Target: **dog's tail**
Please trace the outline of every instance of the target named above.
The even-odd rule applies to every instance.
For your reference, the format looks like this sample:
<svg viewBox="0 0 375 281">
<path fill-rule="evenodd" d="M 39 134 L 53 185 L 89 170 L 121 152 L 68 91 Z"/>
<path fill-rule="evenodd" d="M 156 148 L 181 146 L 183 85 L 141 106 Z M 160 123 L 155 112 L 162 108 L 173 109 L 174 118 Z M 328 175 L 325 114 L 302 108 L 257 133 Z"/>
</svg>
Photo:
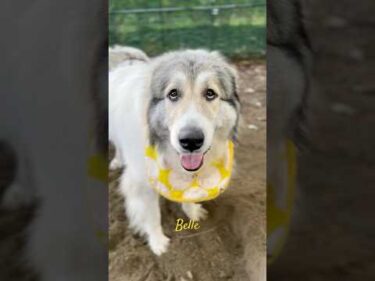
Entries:
<svg viewBox="0 0 375 281">
<path fill-rule="evenodd" d="M 147 62 L 149 61 L 149 57 L 142 51 L 138 49 L 131 47 L 121 46 L 117 45 L 109 49 L 109 68 L 111 69 L 120 64 L 126 62 L 132 63 L 133 62 Z"/>
</svg>

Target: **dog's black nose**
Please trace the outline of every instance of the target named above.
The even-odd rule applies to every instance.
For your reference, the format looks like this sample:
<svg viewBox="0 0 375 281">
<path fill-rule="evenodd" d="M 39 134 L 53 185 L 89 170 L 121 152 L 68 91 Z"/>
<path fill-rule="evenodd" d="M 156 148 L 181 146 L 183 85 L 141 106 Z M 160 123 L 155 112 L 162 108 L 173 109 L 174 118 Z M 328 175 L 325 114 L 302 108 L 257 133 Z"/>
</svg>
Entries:
<svg viewBox="0 0 375 281">
<path fill-rule="evenodd" d="M 186 128 L 181 131 L 179 135 L 179 141 L 182 148 L 191 152 L 195 151 L 202 147 L 202 146 L 204 142 L 204 135 L 202 131 L 200 129 L 196 128 Z"/>
</svg>

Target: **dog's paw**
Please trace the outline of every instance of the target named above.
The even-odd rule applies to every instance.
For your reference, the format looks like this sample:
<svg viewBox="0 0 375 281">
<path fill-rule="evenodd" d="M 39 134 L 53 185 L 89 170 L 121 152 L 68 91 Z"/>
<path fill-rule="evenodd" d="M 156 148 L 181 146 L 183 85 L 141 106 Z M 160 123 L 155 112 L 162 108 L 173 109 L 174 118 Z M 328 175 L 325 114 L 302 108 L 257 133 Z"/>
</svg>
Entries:
<svg viewBox="0 0 375 281">
<path fill-rule="evenodd" d="M 155 255 L 159 256 L 166 252 L 167 251 L 170 240 L 168 237 L 166 237 L 162 232 L 161 234 L 149 236 L 149 245 L 152 251 Z"/>
<path fill-rule="evenodd" d="M 189 219 L 196 221 L 198 221 L 206 219 L 208 214 L 208 212 L 206 209 L 205 210 L 201 204 L 193 203 L 183 203 L 182 205 L 182 209 Z"/>
<path fill-rule="evenodd" d="M 111 161 L 109 166 L 110 170 L 114 170 L 122 168 L 122 164 L 121 161 L 119 161 L 116 157 L 111 160 L 113 161 Z"/>
</svg>

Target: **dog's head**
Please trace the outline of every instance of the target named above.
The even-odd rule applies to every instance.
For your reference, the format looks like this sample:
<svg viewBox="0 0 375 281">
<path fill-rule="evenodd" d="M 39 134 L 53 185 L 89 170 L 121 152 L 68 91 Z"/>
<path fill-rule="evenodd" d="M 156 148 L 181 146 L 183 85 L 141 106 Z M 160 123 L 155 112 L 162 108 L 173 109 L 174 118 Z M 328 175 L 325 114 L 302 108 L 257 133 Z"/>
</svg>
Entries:
<svg viewBox="0 0 375 281">
<path fill-rule="evenodd" d="M 202 50 L 189 50 L 169 53 L 158 58 L 153 61 L 150 85 L 152 95 L 148 110 L 149 135 L 151 143 L 162 148 L 170 144 L 179 155 L 182 167 L 189 171 L 196 171 L 202 166 L 205 154 L 213 145 L 215 139 L 226 140 L 235 138 L 238 124 L 239 112 L 239 100 L 236 90 L 237 85 L 235 71 L 218 52 L 210 52 Z"/>
</svg>

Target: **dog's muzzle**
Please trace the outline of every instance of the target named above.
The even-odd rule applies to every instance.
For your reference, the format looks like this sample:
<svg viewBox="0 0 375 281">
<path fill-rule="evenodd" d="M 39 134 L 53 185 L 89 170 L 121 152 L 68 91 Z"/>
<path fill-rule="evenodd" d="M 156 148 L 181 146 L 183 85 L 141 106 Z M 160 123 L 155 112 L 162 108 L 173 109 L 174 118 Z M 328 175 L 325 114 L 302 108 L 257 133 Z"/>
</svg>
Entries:
<svg viewBox="0 0 375 281">
<path fill-rule="evenodd" d="M 181 130 L 179 134 L 179 143 L 184 152 L 180 156 L 181 165 L 185 170 L 190 171 L 197 171 L 203 164 L 204 156 L 203 152 L 199 151 L 204 143 L 204 135 L 201 129 L 194 127 L 189 127 Z"/>
<path fill-rule="evenodd" d="M 188 128 L 182 129 L 178 136 L 180 145 L 185 151 L 193 152 L 198 150 L 203 146 L 204 142 L 204 135 L 201 129 L 193 127 Z"/>
</svg>

